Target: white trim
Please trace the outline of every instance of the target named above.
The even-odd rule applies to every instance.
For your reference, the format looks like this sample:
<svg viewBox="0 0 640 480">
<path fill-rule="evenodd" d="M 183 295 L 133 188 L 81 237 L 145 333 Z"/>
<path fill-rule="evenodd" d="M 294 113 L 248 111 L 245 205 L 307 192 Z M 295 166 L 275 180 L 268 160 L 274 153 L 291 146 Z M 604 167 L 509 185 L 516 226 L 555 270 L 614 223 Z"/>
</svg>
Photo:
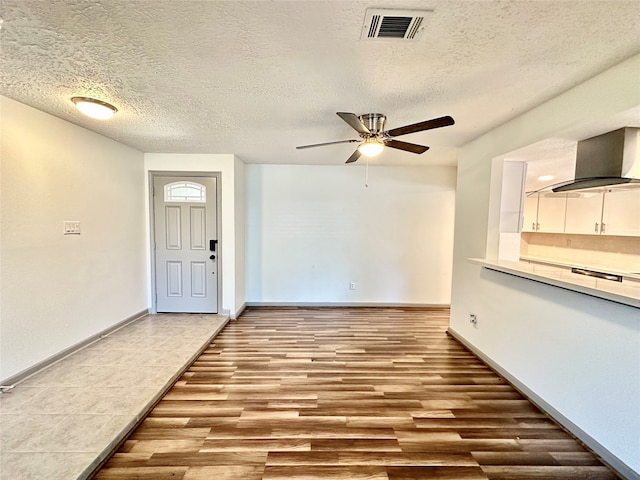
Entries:
<svg viewBox="0 0 640 480">
<path fill-rule="evenodd" d="M 428 304 L 406 303 L 387 303 L 365 302 L 246 302 L 242 309 L 246 307 L 330 307 L 370 307 L 391 308 L 395 307 L 400 308 L 449 308 L 450 304 Z"/>
<path fill-rule="evenodd" d="M 471 344 L 459 333 L 450 327 L 446 332 L 463 345 L 498 374 L 506 380 L 518 391 L 542 411 L 553 419 L 567 430 L 596 454 L 607 465 L 624 478 L 628 480 L 640 480 L 640 474 L 636 472 L 592 437 L 548 403 L 510 373 L 495 362 L 481 351 Z"/>
<path fill-rule="evenodd" d="M 241 305 L 241 306 L 235 313 L 234 315 L 230 315 L 230 317 L 233 321 L 234 320 L 238 319 L 246 308 L 247 307 L 247 303 L 246 302 Z"/>
<path fill-rule="evenodd" d="M 150 312 L 145 309 L 89 337 L 84 340 L 73 345 L 35 364 L 30 367 L 0 381 L 1 386 L 14 386 L 30 377 L 51 366 L 65 358 L 90 345 L 110 334 L 126 326 L 147 316 Z"/>
</svg>

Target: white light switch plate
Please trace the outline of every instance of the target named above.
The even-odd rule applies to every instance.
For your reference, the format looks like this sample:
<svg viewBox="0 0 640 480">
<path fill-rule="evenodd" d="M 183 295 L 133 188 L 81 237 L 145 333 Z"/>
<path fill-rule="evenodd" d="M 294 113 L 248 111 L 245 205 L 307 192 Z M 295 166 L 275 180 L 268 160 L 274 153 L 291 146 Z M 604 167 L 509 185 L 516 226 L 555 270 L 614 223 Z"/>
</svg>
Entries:
<svg viewBox="0 0 640 480">
<path fill-rule="evenodd" d="M 78 221 L 64 221 L 64 235 L 80 235 L 81 232 L 80 227 L 80 222 Z"/>
</svg>

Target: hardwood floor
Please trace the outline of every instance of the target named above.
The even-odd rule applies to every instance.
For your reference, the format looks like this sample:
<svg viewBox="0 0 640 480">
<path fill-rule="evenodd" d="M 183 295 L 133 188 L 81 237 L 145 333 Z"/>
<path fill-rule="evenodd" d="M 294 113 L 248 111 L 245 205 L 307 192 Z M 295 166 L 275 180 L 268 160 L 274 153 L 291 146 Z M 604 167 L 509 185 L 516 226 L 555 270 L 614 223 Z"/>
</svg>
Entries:
<svg viewBox="0 0 640 480">
<path fill-rule="evenodd" d="M 273 480 L 295 479 L 386 480 L 435 479 L 475 480 L 558 479 L 617 479 L 614 473 L 446 333 L 449 309 L 335 308 L 250 308 L 237 320 L 226 327 L 97 475 L 96 479 Z"/>
</svg>

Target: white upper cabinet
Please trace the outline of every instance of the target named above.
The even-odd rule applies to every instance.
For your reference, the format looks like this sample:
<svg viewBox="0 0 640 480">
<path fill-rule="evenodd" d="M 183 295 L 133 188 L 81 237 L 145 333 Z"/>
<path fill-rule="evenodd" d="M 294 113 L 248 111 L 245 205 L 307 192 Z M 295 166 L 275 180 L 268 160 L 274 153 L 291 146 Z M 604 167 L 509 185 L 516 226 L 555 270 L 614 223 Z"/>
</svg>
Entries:
<svg viewBox="0 0 640 480">
<path fill-rule="evenodd" d="M 565 224 L 566 200 L 567 196 L 563 193 L 559 194 L 549 193 L 538 193 L 524 198 L 524 218 L 522 232 L 563 233 Z"/>
<path fill-rule="evenodd" d="M 522 232 L 559 233 L 576 234 L 630 236 L 640 236 L 640 189 L 605 189 L 598 191 L 570 192 L 561 194 L 545 193 L 541 192 L 524 198 L 524 218 Z"/>
<path fill-rule="evenodd" d="M 600 234 L 600 227 L 602 216 L 603 192 L 594 192 L 592 193 L 584 193 L 578 194 L 574 193 L 570 193 L 567 199 L 566 212 L 565 233 L 574 234 L 587 234 L 596 235 Z"/>
<path fill-rule="evenodd" d="M 522 232 L 533 232 L 537 231 L 536 225 L 537 221 L 538 197 L 538 193 L 530 196 L 525 196 L 524 201 L 524 215 Z"/>
<path fill-rule="evenodd" d="M 537 231 L 547 233 L 563 233 L 565 229 L 565 222 L 567 194 L 563 193 L 558 194 L 550 193 L 540 193 L 538 202 Z"/>
<path fill-rule="evenodd" d="M 605 193 L 601 225 L 601 233 L 608 235 L 635 236 L 640 236 L 640 189 L 628 190 L 616 190 L 612 189 Z"/>
</svg>

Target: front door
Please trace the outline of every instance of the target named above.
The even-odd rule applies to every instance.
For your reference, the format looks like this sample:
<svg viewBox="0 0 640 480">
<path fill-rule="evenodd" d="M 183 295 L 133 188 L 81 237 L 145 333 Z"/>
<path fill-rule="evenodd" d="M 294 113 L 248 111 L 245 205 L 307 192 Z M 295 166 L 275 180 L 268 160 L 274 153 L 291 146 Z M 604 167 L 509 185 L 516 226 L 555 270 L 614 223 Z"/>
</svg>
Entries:
<svg viewBox="0 0 640 480">
<path fill-rule="evenodd" d="M 156 299 L 156 312 L 217 313 L 218 274 L 217 270 L 218 260 L 216 195 L 217 181 L 216 177 L 172 177 L 154 176 L 153 186 Z"/>
</svg>

